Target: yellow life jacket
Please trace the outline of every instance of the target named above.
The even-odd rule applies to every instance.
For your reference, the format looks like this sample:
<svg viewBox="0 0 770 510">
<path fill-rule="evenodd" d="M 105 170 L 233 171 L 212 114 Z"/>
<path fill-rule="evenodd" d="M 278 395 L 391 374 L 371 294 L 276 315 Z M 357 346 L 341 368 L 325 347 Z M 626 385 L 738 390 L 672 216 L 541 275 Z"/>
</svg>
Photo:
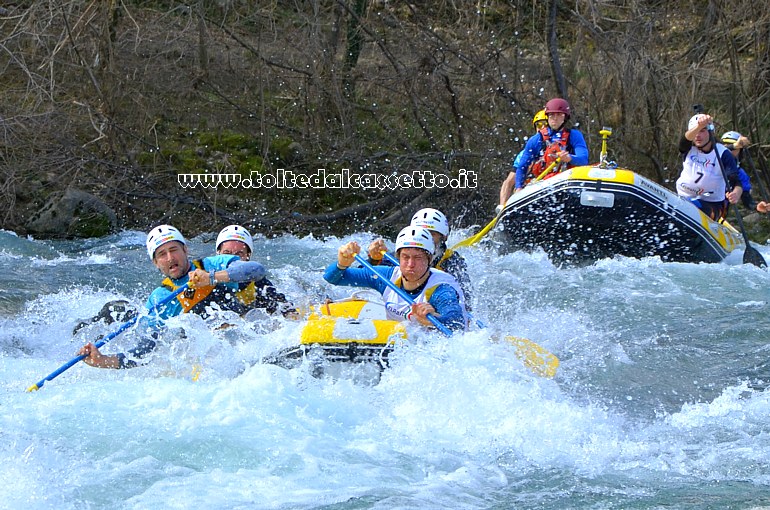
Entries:
<svg viewBox="0 0 770 510">
<path fill-rule="evenodd" d="M 236 297 L 240 303 L 246 306 L 250 305 L 254 303 L 256 299 L 256 287 L 255 282 L 249 282 L 246 286 L 236 292 Z"/>
<path fill-rule="evenodd" d="M 220 308 L 233 311 L 239 314 L 245 313 L 246 309 L 241 303 L 239 298 L 234 300 L 231 296 L 238 294 L 233 289 L 223 286 L 212 286 L 208 285 L 192 289 L 188 289 L 177 296 L 184 313 L 192 312 L 201 315 L 206 315 L 206 307 L 215 302 Z M 163 280 L 162 285 L 172 291 L 179 287 L 168 277 Z M 198 269 L 204 269 L 203 262 L 201 259 L 193 260 L 193 266 Z"/>
</svg>

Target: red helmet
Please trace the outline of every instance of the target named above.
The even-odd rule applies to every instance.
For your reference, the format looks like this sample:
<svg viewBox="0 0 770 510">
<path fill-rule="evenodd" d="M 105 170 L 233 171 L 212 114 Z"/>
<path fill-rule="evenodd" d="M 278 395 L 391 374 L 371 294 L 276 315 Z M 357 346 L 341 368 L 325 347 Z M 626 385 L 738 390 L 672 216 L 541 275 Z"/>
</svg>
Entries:
<svg viewBox="0 0 770 510">
<path fill-rule="evenodd" d="M 569 103 L 565 100 L 561 98 L 555 98 L 548 101 L 545 106 L 545 114 L 556 113 L 561 113 L 565 114 L 566 118 L 570 118 L 570 107 Z"/>
</svg>

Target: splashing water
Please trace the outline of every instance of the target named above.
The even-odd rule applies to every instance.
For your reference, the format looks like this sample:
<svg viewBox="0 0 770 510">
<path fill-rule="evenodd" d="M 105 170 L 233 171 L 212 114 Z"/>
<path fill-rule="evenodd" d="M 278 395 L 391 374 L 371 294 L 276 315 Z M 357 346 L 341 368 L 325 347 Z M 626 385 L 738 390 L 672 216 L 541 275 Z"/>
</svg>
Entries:
<svg viewBox="0 0 770 510">
<path fill-rule="evenodd" d="M 378 380 L 369 378 L 364 366 L 350 367 L 346 378 L 314 378 L 306 365 L 289 370 L 259 361 L 269 354 L 297 342 L 301 324 L 275 317 L 253 322 L 227 316 L 234 327 L 215 331 L 199 317 L 185 316 L 170 320 L 171 332 L 146 366 L 124 371 L 98 370 L 80 363 L 32 394 L 23 390 L 71 358 L 83 341 L 113 330 L 97 323 L 72 336 L 78 320 L 95 315 L 106 300 L 126 299 L 140 306 L 160 279 L 143 250 L 144 234 L 131 231 L 100 240 L 41 242 L 0 233 L 0 387 L 3 394 L 0 409 L 0 509 L 202 508 L 351 509 L 374 508 L 759 508 L 770 503 L 770 435 L 766 432 L 770 409 L 768 348 L 770 277 L 766 271 L 740 264 L 740 253 L 721 264 L 665 264 L 655 259 L 612 259 L 581 268 L 557 269 L 540 253 L 499 256 L 488 247 L 464 250 L 475 287 L 474 312 L 496 331 L 532 339 L 561 358 L 555 379 L 538 379 L 521 364 L 510 345 L 492 342 L 485 330 L 447 339 L 426 333 L 395 349 Z M 300 306 L 348 295 L 351 289 L 328 286 L 320 276 L 342 242 L 353 239 L 366 244 L 373 237 L 363 232 L 344 239 L 256 238 L 255 257 L 269 268 L 271 280 Z M 136 339 L 128 331 L 103 348 L 108 353 L 131 347 Z M 212 245 L 196 237 L 190 247 L 195 256 L 213 253 Z"/>
</svg>

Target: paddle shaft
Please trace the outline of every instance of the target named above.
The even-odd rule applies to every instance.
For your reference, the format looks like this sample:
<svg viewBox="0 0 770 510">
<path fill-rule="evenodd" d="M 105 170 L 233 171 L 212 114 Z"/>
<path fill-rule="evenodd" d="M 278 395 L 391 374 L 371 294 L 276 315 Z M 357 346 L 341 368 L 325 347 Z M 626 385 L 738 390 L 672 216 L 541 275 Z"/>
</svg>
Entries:
<svg viewBox="0 0 770 510">
<path fill-rule="evenodd" d="M 413 298 L 401 288 L 387 278 L 383 277 L 379 274 L 369 262 L 358 254 L 355 254 L 355 260 L 357 261 L 364 267 L 370 270 L 372 273 L 381 277 L 385 284 L 411 305 L 415 304 Z M 447 336 L 452 336 L 452 331 L 440 322 L 438 320 L 435 316 L 429 314 L 425 317 L 441 332 Z"/>
<path fill-rule="evenodd" d="M 63 365 L 53 372 L 26 390 L 29 392 L 40 389 L 46 382 L 52 380 L 88 356 L 83 355 L 79 355 Z M 109 334 L 93 345 L 98 348 L 102 346 L 136 323 L 139 317 L 134 317 L 124 323 L 114 332 Z M 149 312 L 156 312 L 160 307 L 165 305 L 189 288 L 186 283 L 151 308 Z"/>
<path fill-rule="evenodd" d="M 735 216 L 745 243 L 745 247 L 743 259 L 744 265 L 749 263 L 761 268 L 767 267 L 767 263 L 759 252 L 754 248 L 751 245 L 740 214 L 737 203 L 735 206 Z M 721 155 L 717 154 L 717 160 L 727 187 L 729 187 L 729 181 L 723 164 L 721 159 Z M 711 135 L 713 144 L 713 135 L 712 133 Z"/>
<path fill-rule="evenodd" d="M 558 165 L 561 161 L 560 157 L 557 157 L 548 167 L 535 178 L 532 182 L 538 182 L 551 172 L 556 165 Z"/>
<path fill-rule="evenodd" d="M 501 209 L 497 216 L 490 221 L 483 229 L 476 234 L 457 243 L 446 251 L 450 254 L 459 248 L 472 246 L 479 242 L 496 224 L 503 214 L 504 209 Z M 560 158 L 558 158 L 548 166 L 533 182 L 537 182 L 546 175 L 560 162 Z M 445 256 L 449 256 L 446 253 Z"/>
<path fill-rule="evenodd" d="M 516 354 L 523 362 L 528 367 L 535 373 L 541 376 L 548 377 L 553 377 L 559 364 L 558 358 L 537 344 L 527 339 L 507 335 L 504 339 L 516 347 Z M 485 329 L 486 325 L 480 320 L 473 317 L 471 313 L 466 310 L 467 316 L 476 322 L 476 325 L 481 329 Z M 400 262 L 388 252 L 383 252 L 384 257 L 394 264 L 398 266 Z"/>
</svg>

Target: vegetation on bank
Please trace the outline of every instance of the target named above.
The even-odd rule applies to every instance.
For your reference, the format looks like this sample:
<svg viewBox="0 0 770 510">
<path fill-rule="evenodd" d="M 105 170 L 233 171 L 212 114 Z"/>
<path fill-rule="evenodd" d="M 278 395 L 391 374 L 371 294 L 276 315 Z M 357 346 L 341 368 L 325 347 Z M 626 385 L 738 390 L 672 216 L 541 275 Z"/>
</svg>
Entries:
<svg viewBox="0 0 770 510">
<path fill-rule="evenodd" d="M 52 195 L 74 188 L 94 195 L 116 212 L 120 227 L 146 229 L 160 222 L 172 222 L 191 235 L 238 221 L 263 234 L 344 232 L 367 228 L 391 234 L 419 207 L 437 204 L 461 225 L 484 224 L 492 217 L 499 186 L 515 154 L 532 131 L 531 118 L 548 98 L 559 95 L 569 98 L 595 161 L 598 157 L 601 127 L 611 127 L 610 158 L 671 187 L 679 170 L 676 147 L 694 103 L 703 103 L 717 120 L 719 132 L 734 128 L 750 137 L 756 170 L 749 168 L 759 199 L 770 187 L 763 143 L 770 129 L 768 87 L 770 76 L 770 17 L 747 3 L 630 1 L 621 3 L 593 0 L 533 2 L 492 0 L 478 2 L 354 0 L 248 2 L 241 0 L 175 2 L 158 0 L 33 2 L 29 0 L 2 7 L 0 36 L 4 53 L 0 191 L 4 206 L 0 227 L 24 233 Z M 388 176 L 427 171 L 456 177 L 463 168 L 479 176 L 476 188 L 409 187 L 396 189 L 183 187 L 179 175 L 237 174 L 243 177 L 275 173 L 279 169 L 309 177 L 321 169 Z M 64 235 L 101 231 L 83 226 Z M 104 216 L 96 217 L 96 226 L 105 229 Z M 764 240 L 769 234 L 758 230 L 752 236 Z M 753 225 L 767 229 L 767 219 Z"/>
</svg>

